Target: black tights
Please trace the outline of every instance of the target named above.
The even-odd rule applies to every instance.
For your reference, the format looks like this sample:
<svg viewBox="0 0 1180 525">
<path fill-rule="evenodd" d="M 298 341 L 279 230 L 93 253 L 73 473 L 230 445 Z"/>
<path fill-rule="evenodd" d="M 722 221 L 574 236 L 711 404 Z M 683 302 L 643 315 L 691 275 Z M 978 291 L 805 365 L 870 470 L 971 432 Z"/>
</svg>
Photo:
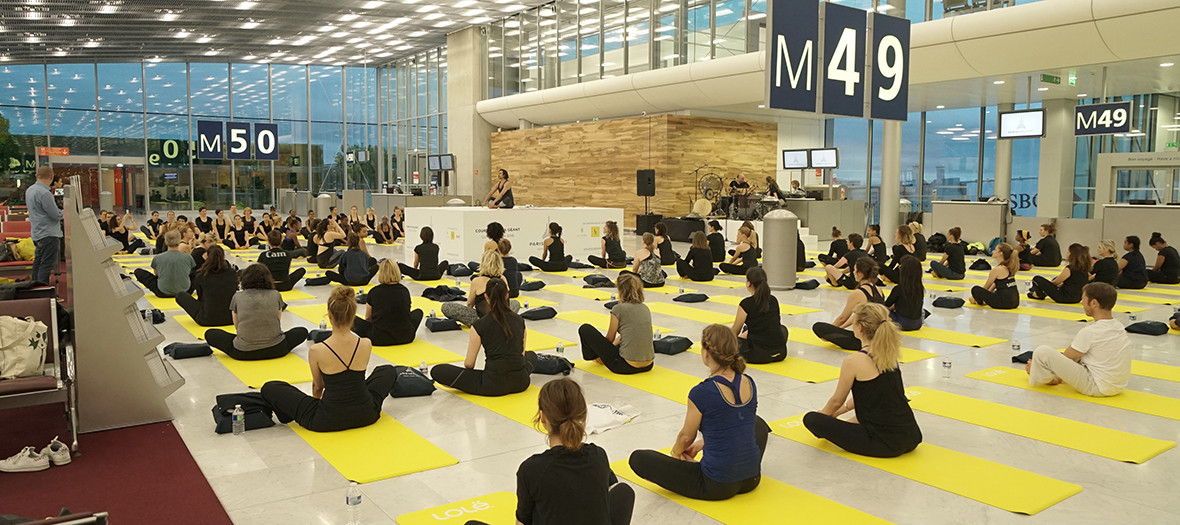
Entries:
<svg viewBox="0 0 1180 525">
<path fill-rule="evenodd" d="M 274 284 L 275 289 L 280 292 L 292 290 L 297 283 L 303 278 L 306 272 L 306 268 L 299 268 L 289 273 L 286 281 L 275 281 Z"/>
<path fill-rule="evenodd" d="M 715 275 L 714 269 L 712 267 L 705 269 L 699 270 L 693 267 L 686 261 L 682 259 L 678 259 L 675 264 L 678 275 L 683 278 L 687 278 L 696 282 L 703 282 L 712 281 Z"/>
<path fill-rule="evenodd" d="M 654 362 L 644 367 L 638 368 L 633 366 L 620 356 L 618 347 L 606 339 L 604 335 L 596 328 L 588 324 L 582 324 L 579 330 L 583 359 L 588 360 L 600 359 L 607 368 L 614 373 L 623 375 L 640 373 L 649 371 L 653 368 Z"/>
<path fill-rule="evenodd" d="M 1019 307 L 1019 295 L 1014 288 L 1009 293 L 1000 293 L 997 291 L 990 291 L 978 285 L 971 289 L 972 296 L 977 304 L 988 306 L 995 309 L 1013 309 Z"/>
<path fill-rule="evenodd" d="M 625 483 L 616 483 L 608 489 L 608 499 L 610 520 L 609 525 L 629 525 L 631 521 L 635 497 L 634 489 Z M 469 520 L 463 525 L 490 525 L 485 522 L 474 520 Z"/>
<path fill-rule="evenodd" d="M 275 345 L 266 348 L 250 351 L 241 351 L 235 348 L 233 342 L 235 334 L 220 329 L 214 328 L 206 331 L 203 338 L 213 347 L 225 353 L 234 359 L 243 361 L 276 359 L 284 356 L 307 340 L 308 332 L 306 328 L 296 327 L 284 332 L 284 339 Z"/>
<path fill-rule="evenodd" d="M 1048 279 L 1042 276 L 1034 276 L 1032 280 L 1032 294 L 1040 298 L 1048 298 L 1057 303 L 1072 304 L 1079 303 L 1081 300 L 1080 294 L 1074 295 L 1065 293 L 1063 289 L 1054 284 Z"/>
<path fill-rule="evenodd" d="M 626 261 L 621 261 L 617 262 L 608 260 L 598 256 L 590 255 L 587 260 L 592 264 L 601 268 L 608 269 L 626 268 Z"/>
<path fill-rule="evenodd" d="M 859 351 L 862 347 L 862 342 L 855 336 L 851 330 L 842 329 L 830 323 L 818 322 L 813 325 L 812 329 L 817 336 L 846 350 L 853 351 Z"/>
<path fill-rule="evenodd" d="M 529 258 L 529 263 L 541 271 L 546 272 L 562 272 L 568 270 L 570 262 L 572 262 L 572 256 L 567 255 L 563 261 L 557 262 L 543 260 L 534 256 Z"/>
<path fill-rule="evenodd" d="M 745 358 L 748 363 L 757 364 L 764 364 L 783 361 L 787 355 L 787 349 L 785 344 L 780 348 L 769 348 L 753 344 L 746 338 L 738 338 L 739 346 L 739 353 Z M 789 334 L 787 327 L 780 325 L 784 341 L 788 340 Z"/>
<path fill-rule="evenodd" d="M 1147 272 L 1149 281 L 1153 283 L 1168 284 L 1180 284 L 1180 278 L 1174 275 L 1170 275 L 1160 270 L 1147 269 Z"/>
<path fill-rule="evenodd" d="M 407 344 L 413 342 L 416 336 L 416 332 L 424 316 L 422 309 L 415 309 L 409 313 L 409 321 L 414 328 L 405 333 L 394 334 L 388 337 L 384 334 L 378 334 L 374 335 L 372 331 L 372 322 L 357 316 L 352 327 L 352 331 L 361 337 L 371 338 L 370 339 L 373 346 L 390 346 Z"/>
<path fill-rule="evenodd" d="M 750 267 L 735 264 L 725 263 L 720 263 L 718 267 L 720 271 L 728 274 L 739 275 L 745 275 Z"/>
<path fill-rule="evenodd" d="M 347 286 L 361 286 L 368 285 L 377 273 L 379 268 L 378 264 L 375 258 L 370 257 L 368 265 L 366 269 L 367 273 L 364 277 L 357 281 L 349 281 L 340 273 L 330 270 L 324 274 L 331 282 L 335 282 Z"/>
<path fill-rule="evenodd" d="M 704 475 L 698 462 L 685 461 L 654 450 L 636 450 L 630 456 L 629 465 L 637 475 L 675 493 L 694 499 L 717 501 L 728 499 L 738 494 L 749 492 L 757 487 L 760 482 L 760 475 L 746 480 L 728 483 L 721 483 L 711 480 Z M 755 438 L 761 454 L 765 452 L 770 426 L 760 417 L 756 416 L 755 429 Z"/>
<path fill-rule="evenodd" d="M 448 261 L 441 261 L 436 269 L 437 273 L 430 272 L 430 269 L 424 268 L 416 269 L 403 263 L 398 263 L 400 272 L 405 276 L 416 281 L 422 281 L 439 280 L 446 272 L 449 266 Z"/>
<path fill-rule="evenodd" d="M 855 454 L 872 457 L 889 458 L 896 457 L 911 451 L 920 443 L 920 433 L 917 441 L 911 446 L 900 447 L 888 444 L 872 437 L 863 425 L 846 421 L 814 411 L 806 414 L 803 418 L 803 424 L 815 437 L 827 440 L 847 451 Z"/>
<path fill-rule="evenodd" d="M 204 301 L 194 298 L 186 292 L 180 292 L 175 297 L 176 301 L 194 321 L 198 326 L 224 326 L 233 324 L 232 314 L 227 308 L 220 311 L 212 311 Z"/>
<path fill-rule="evenodd" d="M 391 365 L 381 365 L 376 367 L 365 381 L 365 386 L 370 396 L 368 404 L 342 409 L 338 407 L 324 407 L 320 399 L 313 398 L 290 384 L 280 381 L 270 381 L 263 385 L 261 392 L 264 399 L 271 404 L 280 422 L 285 424 L 294 421 L 304 428 L 316 432 L 331 432 L 363 427 L 375 423 L 380 417 L 382 404 L 391 391 L 398 375 L 396 369 Z"/>
<path fill-rule="evenodd" d="M 485 370 L 471 369 L 450 364 L 441 364 L 433 367 L 430 371 L 431 378 L 439 383 L 462 391 L 471 394 L 483 396 L 501 396 L 525 391 L 530 385 L 530 375 L 531 365 L 525 365 L 529 368 L 513 372 L 489 372 Z M 525 351 L 525 362 L 535 364 L 536 360 L 536 353 Z"/>
</svg>

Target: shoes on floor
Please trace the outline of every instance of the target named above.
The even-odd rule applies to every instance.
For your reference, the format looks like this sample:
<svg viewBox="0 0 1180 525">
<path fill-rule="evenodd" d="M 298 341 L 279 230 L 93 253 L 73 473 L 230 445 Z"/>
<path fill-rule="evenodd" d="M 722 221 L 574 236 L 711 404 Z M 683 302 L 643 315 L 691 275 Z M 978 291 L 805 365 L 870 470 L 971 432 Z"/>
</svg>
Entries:
<svg viewBox="0 0 1180 525">
<path fill-rule="evenodd" d="M 20 452 L 10 457 L 0 461 L 0 472 L 16 473 L 23 472 L 34 472 L 48 469 L 50 465 L 50 459 L 46 456 L 37 452 L 34 447 L 26 447 Z"/>
<path fill-rule="evenodd" d="M 52 464 L 56 466 L 63 466 L 70 463 L 72 459 L 71 452 L 68 446 L 58 440 L 57 435 L 46 447 L 42 449 L 41 454 L 49 459 Z"/>
</svg>

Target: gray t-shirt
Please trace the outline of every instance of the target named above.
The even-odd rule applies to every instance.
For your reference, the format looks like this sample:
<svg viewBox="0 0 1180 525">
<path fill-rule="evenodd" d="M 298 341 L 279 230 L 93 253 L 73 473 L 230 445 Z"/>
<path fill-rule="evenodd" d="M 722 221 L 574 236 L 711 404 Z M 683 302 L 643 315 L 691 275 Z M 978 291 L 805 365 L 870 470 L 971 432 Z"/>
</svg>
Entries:
<svg viewBox="0 0 1180 525">
<path fill-rule="evenodd" d="M 157 277 L 157 286 L 160 292 L 170 296 L 174 296 L 179 293 L 188 291 L 191 285 L 190 280 L 190 273 L 195 267 L 195 262 L 192 256 L 178 250 L 169 250 L 153 257 L 151 265 Z"/>
<path fill-rule="evenodd" d="M 234 347 L 240 351 L 252 351 L 271 347 L 283 341 L 284 337 L 280 322 L 280 310 L 286 306 L 278 290 L 248 289 L 237 291 L 230 303 L 230 310 L 238 314 L 237 335 L 234 340 Z"/>
<path fill-rule="evenodd" d="M 620 302 L 612 308 L 611 312 L 618 320 L 618 332 L 622 339 L 619 349 L 620 356 L 629 361 L 638 362 L 654 361 L 653 331 L 651 313 L 648 307 L 642 303 L 628 303 Z"/>
</svg>

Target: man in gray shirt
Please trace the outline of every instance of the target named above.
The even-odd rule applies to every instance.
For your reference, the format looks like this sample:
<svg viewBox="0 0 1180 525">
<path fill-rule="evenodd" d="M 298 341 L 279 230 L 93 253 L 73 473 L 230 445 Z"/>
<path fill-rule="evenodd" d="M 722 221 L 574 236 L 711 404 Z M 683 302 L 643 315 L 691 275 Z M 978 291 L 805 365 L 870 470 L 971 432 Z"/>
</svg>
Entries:
<svg viewBox="0 0 1180 525">
<path fill-rule="evenodd" d="M 31 229 L 31 237 L 35 246 L 35 255 L 33 263 L 31 279 L 42 284 L 49 284 L 50 275 L 59 262 L 63 233 L 61 224 L 63 212 L 57 206 L 50 187 L 55 176 L 50 166 L 40 166 L 36 172 L 36 183 L 29 187 L 25 195 Z"/>
<path fill-rule="evenodd" d="M 153 257 L 151 264 L 154 274 L 143 269 L 137 269 L 134 273 L 135 278 L 158 297 L 174 297 L 177 293 L 189 291 L 191 287 L 190 274 L 196 265 L 192 256 L 179 250 L 180 238 L 180 231 L 172 230 L 165 233 L 164 240 L 168 250 Z"/>
</svg>

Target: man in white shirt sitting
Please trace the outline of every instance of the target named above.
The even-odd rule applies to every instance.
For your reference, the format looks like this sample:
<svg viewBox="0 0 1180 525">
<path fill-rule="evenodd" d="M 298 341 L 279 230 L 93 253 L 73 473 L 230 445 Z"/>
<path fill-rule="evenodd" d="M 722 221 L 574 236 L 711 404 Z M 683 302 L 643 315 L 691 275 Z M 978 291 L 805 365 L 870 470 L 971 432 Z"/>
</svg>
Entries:
<svg viewBox="0 0 1180 525">
<path fill-rule="evenodd" d="M 1117 301 L 1117 290 L 1108 284 L 1097 282 L 1088 284 L 1083 289 L 1082 303 L 1085 313 L 1096 321 L 1079 330 L 1070 345 L 1063 353 L 1048 346 L 1038 347 L 1026 367 L 1031 385 L 1054 385 L 1065 382 L 1082 394 L 1099 397 L 1112 396 L 1122 392 L 1130 379 L 1132 358 L 1130 348 L 1130 342 L 1123 325 L 1114 319 L 1111 312 Z"/>
</svg>

